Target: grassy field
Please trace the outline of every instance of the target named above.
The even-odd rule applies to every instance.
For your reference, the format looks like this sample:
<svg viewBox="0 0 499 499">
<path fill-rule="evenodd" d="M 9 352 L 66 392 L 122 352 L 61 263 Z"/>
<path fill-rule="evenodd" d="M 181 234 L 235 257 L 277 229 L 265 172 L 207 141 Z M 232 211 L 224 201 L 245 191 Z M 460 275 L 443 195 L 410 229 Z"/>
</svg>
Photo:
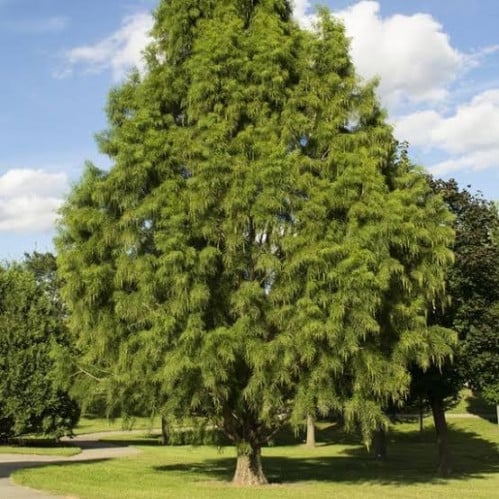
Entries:
<svg viewBox="0 0 499 499">
<path fill-rule="evenodd" d="M 62 456 L 66 457 L 73 456 L 80 453 L 81 449 L 74 445 L 57 445 L 53 444 L 49 445 L 43 445 L 37 444 L 36 439 L 31 445 L 0 445 L 0 454 L 29 454 L 43 456 Z"/>
<path fill-rule="evenodd" d="M 69 464 L 21 470 L 14 475 L 15 481 L 36 488 L 86 499 L 114 499 L 119 496 L 128 499 L 190 498 L 284 498 L 319 498 L 326 497 L 345 498 L 462 498 L 487 499 L 496 496 L 499 486 L 499 430 L 497 425 L 482 419 L 460 419 L 451 422 L 454 475 L 448 479 L 440 479 L 434 474 L 435 452 L 433 431 L 429 420 L 425 421 L 425 431 L 419 434 L 416 423 L 398 424 L 389 436 L 389 460 L 385 463 L 376 462 L 354 438 L 339 431 L 332 425 L 323 425 L 317 436 L 320 443 L 317 448 L 310 450 L 301 445 L 292 444 L 293 436 L 287 433 L 276 439 L 275 446 L 263 449 L 263 464 L 271 485 L 257 488 L 237 488 L 230 484 L 235 462 L 233 449 L 228 447 L 218 449 L 210 446 L 160 446 L 149 436 L 133 436 L 129 443 L 137 443 L 143 452 L 137 456 L 108 461 Z"/>
<path fill-rule="evenodd" d="M 448 412 L 452 414 L 455 413 L 466 413 L 483 415 L 494 416 L 496 413 L 496 407 L 486 402 L 480 397 L 475 395 L 468 389 L 463 389 L 460 393 L 460 399 L 457 405 L 449 410 Z"/>
<path fill-rule="evenodd" d="M 82 417 L 74 431 L 76 435 L 99 432 L 129 430 L 144 430 L 148 431 L 153 428 L 158 428 L 160 424 L 159 418 L 155 419 L 147 418 L 135 418 L 131 420 L 124 420 L 121 418 L 110 419 L 102 418 L 94 418 Z"/>
</svg>

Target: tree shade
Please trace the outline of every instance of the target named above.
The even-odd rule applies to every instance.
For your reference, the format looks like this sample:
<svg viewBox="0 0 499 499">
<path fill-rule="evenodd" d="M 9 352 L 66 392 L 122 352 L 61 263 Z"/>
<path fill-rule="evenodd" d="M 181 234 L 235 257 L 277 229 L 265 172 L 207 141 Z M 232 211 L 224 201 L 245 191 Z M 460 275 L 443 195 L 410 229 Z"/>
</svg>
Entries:
<svg viewBox="0 0 499 499">
<path fill-rule="evenodd" d="M 71 312 L 70 325 L 81 353 L 77 369 L 99 380 L 99 390 L 108 390 L 110 400 L 141 400 L 170 417 L 194 413 L 215 423 L 237 445 L 238 459 L 234 481 L 240 483 L 265 483 L 259 450 L 288 419 L 298 422 L 314 411 L 340 410 L 351 425 L 359 423 L 366 440 L 384 422 L 383 403 L 404 397 L 409 383 L 408 363 L 414 361 L 425 367 L 450 355 L 454 335 L 444 327 L 427 327 L 427 310 L 444 291 L 444 272 L 451 259 L 452 228 L 448 211 L 396 143 L 375 98 L 373 83 L 360 83 L 350 59 L 343 26 L 322 9 L 315 31 L 302 31 L 291 18 L 291 5 L 285 0 L 163 0 L 156 9 L 152 43 L 147 51 L 148 71 L 142 76 L 136 72 L 110 93 L 108 108 L 109 128 L 98 136 L 100 149 L 113 160 L 109 173 L 89 165 L 64 206 L 57 244 L 64 296 Z"/>
</svg>

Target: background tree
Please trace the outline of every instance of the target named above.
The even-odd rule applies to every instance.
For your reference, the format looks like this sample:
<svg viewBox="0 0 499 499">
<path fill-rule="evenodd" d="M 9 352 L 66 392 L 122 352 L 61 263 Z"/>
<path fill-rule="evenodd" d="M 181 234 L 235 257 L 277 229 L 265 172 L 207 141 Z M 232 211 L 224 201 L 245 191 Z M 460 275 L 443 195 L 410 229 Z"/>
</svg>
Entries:
<svg viewBox="0 0 499 499">
<path fill-rule="evenodd" d="M 408 361 L 425 365 L 450 353 L 451 334 L 446 329 L 426 327 L 427 306 L 443 289 L 444 268 L 450 260 L 448 213 L 424 180 L 397 151 L 392 132 L 377 104 L 373 85 L 360 85 L 350 60 L 343 26 L 322 10 L 316 32 L 303 31 L 292 21 L 290 3 L 284 0 L 162 1 L 157 9 L 145 76 L 134 74 L 110 94 L 108 109 L 109 129 L 99 136 L 100 148 L 115 164 L 107 173 L 90 166 L 65 205 L 57 244 L 64 296 L 71 312 L 70 326 L 80 351 L 77 369 L 118 401 L 145 389 L 147 400 L 156 400 L 164 414 L 206 416 L 235 443 L 238 455 L 235 483 L 266 483 L 260 459 L 261 448 L 290 417 L 297 423 L 314 410 L 341 410 L 350 424 L 359 423 L 367 442 L 371 431 L 386 422 L 380 406 L 386 399 L 399 399 L 408 390 Z"/>
<path fill-rule="evenodd" d="M 58 350 L 68 348 L 67 336 L 55 279 L 55 260 L 53 255 L 35 253 L 26 256 L 24 262 L 0 266 L 0 439 L 5 440 L 9 438 L 29 433 L 34 433 L 59 436 L 72 430 L 78 421 L 79 410 L 76 404 L 61 387 L 57 367 L 54 360 Z"/>
<path fill-rule="evenodd" d="M 414 367 L 412 389 L 413 397 L 425 397 L 431 407 L 436 429 L 439 452 L 439 472 L 447 475 L 451 469 L 445 413 L 446 403 L 458 399 L 460 391 L 466 382 L 475 392 L 480 392 L 493 403 L 498 403 L 499 365 L 499 331 L 498 327 L 499 285 L 499 240 L 497 236 L 499 228 L 499 217 L 494 203 L 485 200 L 481 194 L 471 194 L 467 189 L 460 189 L 456 181 L 452 179 L 448 181 L 429 178 L 433 191 L 440 195 L 455 218 L 453 224 L 456 234 L 454 245 L 455 261 L 447 275 L 447 287 L 449 302 L 434 308 L 431 318 L 431 322 L 454 329 L 460 335 L 454 363 L 447 363 L 441 368 L 434 367 L 426 371 Z"/>
</svg>

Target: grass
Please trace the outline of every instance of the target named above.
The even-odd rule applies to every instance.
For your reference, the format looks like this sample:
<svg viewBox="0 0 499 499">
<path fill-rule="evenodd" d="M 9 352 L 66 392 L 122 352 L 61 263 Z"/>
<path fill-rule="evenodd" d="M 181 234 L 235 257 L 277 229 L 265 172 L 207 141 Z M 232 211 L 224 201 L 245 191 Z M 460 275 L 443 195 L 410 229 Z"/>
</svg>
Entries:
<svg viewBox="0 0 499 499">
<path fill-rule="evenodd" d="M 477 415 L 494 416 L 496 413 L 496 407 L 488 403 L 478 395 L 474 395 L 470 389 L 463 389 L 460 393 L 460 400 L 456 406 L 449 410 L 449 414 L 461 414 L 468 413 Z"/>
<path fill-rule="evenodd" d="M 149 430 L 153 428 L 158 428 L 160 424 L 159 418 L 154 419 L 141 417 L 134 418 L 130 420 L 125 420 L 121 418 L 108 419 L 104 418 L 95 418 L 85 417 L 80 419 L 78 424 L 74 431 L 76 435 L 100 432 L 128 430 Z"/>
<path fill-rule="evenodd" d="M 80 453 L 81 449 L 74 445 L 66 443 L 57 443 L 52 439 L 30 437 L 23 439 L 17 443 L 10 445 L 0 445 L 0 454 L 20 454 L 37 455 L 60 456 L 69 457 Z"/>
<path fill-rule="evenodd" d="M 276 445 L 263 449 L 263 466 L 272 485 L 255 488 L 237 488 L 230 483 L 235 462 L 233 449 L 229 447 L 217 448 L 210 446 L 158 446 L 152 438 L 138 435 L 128 439 L 143 451 L 140 455 L 115 460 L 53 465 L 17 471 L 14 476 L 15 482 L 59 494 L 76 496 L 82 499 L 112 499 L 119 497 L 130 499 L 189 498 L 297 498 L 320 498 L 324 497 L 373 499 L 386 498 L 439 498 L 443 497 L 485 499 L 495 496 L 499 487 L 499 430 L 496 424 L 480 419 L 458 419 L 451 422 L 454 472 L 452 477 L 444 480 L 437 477 L 434 471 L 435 451 L 433 429 L 427 419 L 424 432 L 420 434 L 415 423 L 401 423 L 389 434 L 389 460 L 385 463 L 379 463 L 372 458 L 354 437 L 344 434 L 333 425 L 323 424 L 317 434 L 320 445 L 310 450 L 293 442 L 293 435 L 287 432 L 276 439 Z"/>
</svg>

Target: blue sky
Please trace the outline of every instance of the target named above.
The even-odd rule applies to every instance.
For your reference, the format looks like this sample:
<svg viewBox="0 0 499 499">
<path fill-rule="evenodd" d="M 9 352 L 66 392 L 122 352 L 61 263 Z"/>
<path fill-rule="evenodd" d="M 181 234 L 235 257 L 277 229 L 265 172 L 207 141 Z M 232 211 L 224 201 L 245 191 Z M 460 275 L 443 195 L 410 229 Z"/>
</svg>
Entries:
<svg viewBox="0 0 499 499">
<path fill-rule="evenodd" d="M 16 259 L 26 252 L 51 250 L 55 213 L 71 183 L 79 179 L 85 159 L 105 168 L 108 160 L 98 154 L 93 135 L 106 126 L 104 108 L 109 89 L 120 81 L 132 65 L 140 63 L 140 53 L 147 41 L 147 32 L 151 25 L 150 13 L 157 0 L 0 0 L 0 59 L 4 67 L 0 84 L 0 259 Z M 443 178 L 455 177 L 463 186 L 471 184 L 473 190 L 481 190 L 488 199 L 499 199 L 499 37 L 497 30 L 499 7 L 497 0 L 459 0 L 365 1 L 330 0 L 323 2 L 342 18 L 351 39 L 352 56 L 361 75 L 366 78 L 381 76 L 380 98 L 388 112 L 398 138 L 410 140 L 412 159 Z M 295 16 L 306 27 L 313 23 L 312 1 L 295 0 Z"/>
</svg>

